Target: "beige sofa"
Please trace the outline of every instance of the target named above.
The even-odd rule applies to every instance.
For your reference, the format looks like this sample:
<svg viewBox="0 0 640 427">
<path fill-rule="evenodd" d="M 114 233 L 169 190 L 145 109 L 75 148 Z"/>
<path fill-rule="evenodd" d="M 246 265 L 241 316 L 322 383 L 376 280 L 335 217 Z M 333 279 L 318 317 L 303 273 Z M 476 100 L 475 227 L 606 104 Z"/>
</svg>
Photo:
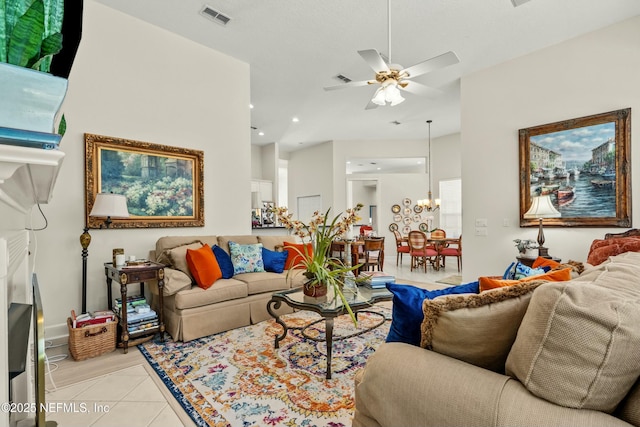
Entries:
<svg viewBox="0 0 640 427">
<path fill-rule="evenodd" d="M 569 282 L 533 283 L 528 291 L 522 287 L 507 298 L 496 289 L 499 298 L 488 298 L 482 294 L 449 296 L 423 301 L 422 347 L 397 342 L 383 344 L 356 375 L 354 427 L 403 426 L 640 426 L 640 258 L 639 253 L 626 253 L 611 258 L 599 266 L 590 268 Z M 503 366 L 491 371 L 490 366 Z"/>
<path fill-rule="evenodd" d="M 158 239 L 155 250 L 150 252 L 150 259 L 165 264 L 164 307 L 163 313 L 166 330 L 175 340 L 187 341 L 220 332 L 256 323 L 271 318 L 265 307 L 273 292 L 302 286 L 304 277 L 300 269 L 282 273 L 262 272 L 239 274 L 229 279 L 219 279 L 206 291 L 193 283 L 185 258 L 187 248 L 195 249 L 205 243 L 210 246 L 217 245 L 229 253 L 229 240 L 243 245 L 261 243 L 266 249 L 277 250 L 286 241 L 295 242 L 295 236 L 264 236 L 243 235 L 239 236 L 171 236 Z M 158 295 L 158 286 L 151 286 L 151 294 Z M 284 313 L 292 311 L 286 307 L 281 307 L 279 313 Z"/>
</svg>

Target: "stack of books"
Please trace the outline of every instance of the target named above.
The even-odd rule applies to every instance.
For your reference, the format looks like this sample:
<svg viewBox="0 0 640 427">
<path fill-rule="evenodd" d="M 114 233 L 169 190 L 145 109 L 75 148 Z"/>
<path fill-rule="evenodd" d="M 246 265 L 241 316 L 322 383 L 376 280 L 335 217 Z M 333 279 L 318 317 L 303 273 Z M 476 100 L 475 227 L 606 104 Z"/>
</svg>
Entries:
<svg viewBox="0 0 640 427">
<path fill-rule="evenodd" d="M 142 296 L 138 295 L 127 297 L 126 305 L 127 315 L 127 329 L 130 334 L 143 332 L 155 328 L 159 325 L 159 321 L 157 313 L 148 306 L 146 299 Z M 115 301 L 115 306 L 114 310 L 120 315 L 122 314 L 122 299 L 118 297 Z"/>
<path fill-rule="evenodd" d="M 384 289 L 387 283 L 395 283 L 395 276 L 390 275 L 386 273 L 379 271 L 372 272 L 364 272 L 360 274 L 365 278 L 362 282 L 363 285 L 369 288 L 376 289 Z"/>
<path fill-rule="evenodd" d="M 98 311 L 76 315 L 75 310 L 71 310 L 71 314 L 72 324 L 73 328 L 77 328 L 110 322 L 115 321 L 115 316 L 114 312 L 110 310 Z"/>
</svg>

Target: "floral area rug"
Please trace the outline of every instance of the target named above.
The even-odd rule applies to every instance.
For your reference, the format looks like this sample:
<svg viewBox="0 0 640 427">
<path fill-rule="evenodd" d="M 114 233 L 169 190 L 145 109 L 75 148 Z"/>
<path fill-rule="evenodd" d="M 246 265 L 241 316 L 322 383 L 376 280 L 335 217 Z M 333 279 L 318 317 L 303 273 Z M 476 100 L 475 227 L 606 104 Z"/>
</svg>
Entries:
<svg viewBox="0 0 640 427">
<path fill-rule="evenodd" d="M 390 308 L 375 306 L 370 310 L 381 313 L 388 319 L 382 326 L 355 337 L 335 341 L 335 337 L 350 335 L 356 330 L 348 315 L 335 319 L 332 361 L 332 379 L 326 380 L 326 343 L 305 339 L 299 329 L 289 329 L 287 336 L 280 344 L 280 349 L 274 349 L 274 335 L 282 333 L 282 328 L 273 320 L 183 343 L 168 339 L 163 343 L 157 339 L 137 346 L 177 400 L 198 426 L 240 426 L 333 427 L 350 426 L 354 408 L 354 376 L 356 371 L 364 365 L 367 359 L 385 339 L 389 329 L 391 314 Z M 321 318 L 316 313 L 301 311 L 281 317 L 289 327 L 301 327 Z M 364 329 L 380 321 L 380 316 L 361 312 L 358 317 L 358 329 Z M 307 329 L 308 336 L 324 338 L 324 320 Z"/>
</svg>

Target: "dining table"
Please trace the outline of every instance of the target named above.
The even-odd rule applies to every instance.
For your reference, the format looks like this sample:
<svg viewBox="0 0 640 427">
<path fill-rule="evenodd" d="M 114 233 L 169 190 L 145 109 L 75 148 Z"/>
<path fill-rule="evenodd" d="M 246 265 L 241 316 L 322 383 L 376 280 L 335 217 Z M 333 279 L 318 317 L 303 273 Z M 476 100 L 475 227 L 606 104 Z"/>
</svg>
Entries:
<svg viewBox="0 0 640 427">
<path fill-rule="evenodd" d="M 356 239 L 350 240 L 338 239 L 340 240 L 334 240 L 332 244 L 339 245 L 345 247 L 345 252 L 347 245 L 349 245 L 351 254 L 351 266 L 357 265 L 361 254 L 364 246 L 364 240 L 360 240 Z M 354 273 L 357 277 L 359 271 L 355 269 Z"/>
</svg>

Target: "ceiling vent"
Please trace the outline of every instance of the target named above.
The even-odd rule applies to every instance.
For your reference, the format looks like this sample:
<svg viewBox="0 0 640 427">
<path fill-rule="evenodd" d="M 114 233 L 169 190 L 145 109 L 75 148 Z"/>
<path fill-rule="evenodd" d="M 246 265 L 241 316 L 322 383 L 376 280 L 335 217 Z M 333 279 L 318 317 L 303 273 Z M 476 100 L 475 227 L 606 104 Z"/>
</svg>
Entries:
<svg viewBox="0 0 640 427">
<path fill-rule="evenodd" d="M 348 83 L 352 81 L 353 80 L 341 74 L 339 74 L 335 76 L 336 79 L 344 83 Z"/>
<path fill-rule="evenodd" d="M 216 10 L 207 5 L 206 4 L 200 12 L 201 15 L 221 25 L 226 26 L 230 22 L 231 18 Z"/>
<path fill-rule="evenodd" d="M 396 120 L 393 121 L 389 123 L 396 125 L 400 125 L 402 123 Z"/>
<path fill-rule="evenodd" d="M 512 3 L 514 7 L 517 7 L 531 0 L 511 0 Z"/>
</svg>

